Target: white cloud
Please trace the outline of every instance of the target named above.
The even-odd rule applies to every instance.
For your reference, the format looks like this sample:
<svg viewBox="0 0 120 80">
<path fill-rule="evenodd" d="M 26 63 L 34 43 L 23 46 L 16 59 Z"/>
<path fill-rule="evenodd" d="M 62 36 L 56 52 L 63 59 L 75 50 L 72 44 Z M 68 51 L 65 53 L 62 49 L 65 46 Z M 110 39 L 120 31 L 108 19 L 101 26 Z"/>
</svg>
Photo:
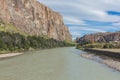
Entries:
<svg viewBox="0 0 120 80">
<path fill-rule="evenodd" d="M 87 0 L 89 1 L 85 0 L 53 0 L 55 1 L 49 0 L 38 0 L 41 2 L 45 4 L 54 10 L 61 13 L 64 18 L 65 25 L 66 24 L 70 24 L 81 25 L 81 26 L 83 25 L 84 27 L 78 27 L 74 26 L 70 27 L 69 28 L 72 34 L 73 35 L 77 35 L 82 34 L 79 32 L 83 31 L 98 32 L 106 32 L 108 28 L 114 29 L 114 26 L 120 26 L 120 16 L 115 15 L 111 15 L 106 12 L 109 11 L 115 11 L 120 12 L 120 0 Z M 102 28 L 97 29 L 97 26 L 95 30 L 92 26 L 88 26 L 90 25 L 84 21 L 86 20 L 91 20 L 103 22 L 109 22 L 113 23 L 113 26 L 112 27 L 108 26 L 104 26 L 106 27 L 102 29 Z M 74 33 L 73 31 L 74 29 Z M 116 31 L 116 28 L 115 29 Z"/>
<path fill-rule="evenodd" d="M 79 31 L 83 31 L 96 32 L 106 32 L 106 31 L 98 29 L 91 28 L 87 27 L 81 27 L 74 26 L 70 27 L 70 30 L 75 31 L 75 30 Z"/>
<path fill-rule="evenodd" d="M 116 22 L 116 23 L 111 24 L 114 26 L 120 27 L 120 22 Z"/>
<path fill-rule="evenodd" d="M 66 17 L 65 15 L 64 20 L 65 24 L 76 24 L 83 25 L 87 25 L 84 21 L 76 18 L 70 17 Z"/>
<path fill-rule="evenodd" d="M 98 0 L 100 1 L 96 0 L 88 0 L 90 1 L 83 0 L 79 0 L 75 1 L 71 0 L 58 0 L 54 1 L 46 0 L 39 0 L 49 6 L 55 10 L 59 12 L 64 16 L 72 16 L 85 20 L 94 20 L 98 21 L 111 22 L 119 21 L 120 19 L 120 17 L 118 16 L 108 15 L 106 12 L 106 11 L 111 10 L 120 11 L 120 9 L 117 8 L 116 10 L 116 7 L 120 7 L 119 3 L 120 1 L 120 0 L 112 1 L 114 0 Z"/>
<path fill-rule="evenodd" d="M 97 29 L 86 27 L 74 26 L 70 26 L 69 29 L 73 37 L 74 38 L 80 36 L 82 36 L 86 33 L 92 33 L 103 32 L 107 32 L 105 30 Z M 84 34 L 83 35 L 83 33 L 84 33 Z"/>
<path fill-rule="evenodd" d="M 71 33 L 71 34 L 77 36 L 81 36 L 80 32 L 74 31 L 72 32 Z"/>
</svg>

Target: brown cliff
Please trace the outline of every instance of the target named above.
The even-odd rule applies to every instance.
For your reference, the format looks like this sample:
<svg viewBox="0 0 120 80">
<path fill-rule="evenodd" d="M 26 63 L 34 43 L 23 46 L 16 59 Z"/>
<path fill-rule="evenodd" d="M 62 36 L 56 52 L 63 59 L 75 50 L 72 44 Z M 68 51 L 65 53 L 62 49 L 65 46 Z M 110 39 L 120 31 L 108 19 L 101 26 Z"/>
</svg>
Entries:
<svg viewBox="0 0 120 80">
<path fill-rule="evenodd" d="M 89 34 L 82 37 L 78 39 L 77 40 L 78 43 L 83 42 L 113 42 L 120 41 L 120 32 L 108 33 L 110 32 L 106 33 L 101 33 Z"/>
<path fill-rule="evenodd" d="M 71 36 L 69 31 L 67 27 L 64 25 L 62 16 L 58 13 L 53 11 L 49 8 L 47 7 L 35 0 L 0 0 L 0 20 L 6 22 L 6 23 L 10 23 L 17 27 L 17 28 L 23 32 L 27 33 L 28 34 L 32 35 L 49 36 L 47 37 L 52 38 L 63 41 L 63 40 L 67 40 L 71 41 Z"/>
</svg>

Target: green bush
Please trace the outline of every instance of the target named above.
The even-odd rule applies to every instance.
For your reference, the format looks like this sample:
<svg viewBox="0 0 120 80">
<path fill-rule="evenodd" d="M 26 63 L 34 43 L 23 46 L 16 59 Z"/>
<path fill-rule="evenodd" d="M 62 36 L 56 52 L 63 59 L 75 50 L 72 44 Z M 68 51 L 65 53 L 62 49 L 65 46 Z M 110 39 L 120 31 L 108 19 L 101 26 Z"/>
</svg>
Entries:
<svg viewBox="0 0 120 80">
<path fill-rule="evenodd" d="M 25 36 L 18 33 L 3 32 L 0 32 L 0 50 L 7 50 L 11 51 L 22 50 L 29 50 L 30 48 L 37 49 L 51 48 L 58 47 L 69 46 L 73 46 L 75 45 L 67 42 L 58 41 L 54 39 L 51 38 L 51 39 L 46 38 L 38 36 Z"/>
<path fill-rule="evenodd" d="M 77 48 L 80 48 L 78 49 L 83 48 L 120 48 L 120 43 L 115 44 L 117 43 L 89 43 L 87 44 L 81 44 L 83 45 L 79 44 L 78 43 Z"/>
</svg>

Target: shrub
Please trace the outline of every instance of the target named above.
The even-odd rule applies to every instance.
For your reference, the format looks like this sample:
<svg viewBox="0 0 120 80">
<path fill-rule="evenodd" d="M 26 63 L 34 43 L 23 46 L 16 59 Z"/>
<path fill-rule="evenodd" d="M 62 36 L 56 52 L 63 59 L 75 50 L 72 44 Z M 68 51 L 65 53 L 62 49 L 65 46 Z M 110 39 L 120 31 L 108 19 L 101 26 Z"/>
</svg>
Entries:
<svg viewBox="0 0 120 80">
<path fill-rule="evenodd" d="M 25 36 L 18 33 L 3 32 L 0 32 L 0 50 L 7 50 L 11 51 L 20 50 L 29 50 L 29 48 L 40 49 L 49 48 L 58 47 L 69 46 L 73 46 L 75 45 L 67 42 L 58 41 L 54 39 L 51 38 L 51 39 L 46 38 L 38 36 Z"/>
<path fill-rule="evenodd" d="M 88 44 L 81 44 L 83 45 L 79 44 L 78 43 L 77 48 L 120 48 L 120 44 L 118 43 L 119 44 L 111 43 L 90 43 Z"/>
</svg>

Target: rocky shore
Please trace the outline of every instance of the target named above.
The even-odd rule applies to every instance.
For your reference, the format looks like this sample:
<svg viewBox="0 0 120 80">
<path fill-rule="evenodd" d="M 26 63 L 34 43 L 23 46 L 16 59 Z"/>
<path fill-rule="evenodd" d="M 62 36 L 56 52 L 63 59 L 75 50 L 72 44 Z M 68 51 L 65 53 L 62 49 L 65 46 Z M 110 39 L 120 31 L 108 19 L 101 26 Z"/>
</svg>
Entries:
<svg viewBox="0 0 120 80">
<path fill-rule="evenodd" d="M 84 53 L 86 54 L 81 54 L 82 57 L 89 59 L 94 60 L 101 63 L 105 64 L 109 67 L 114 69 L 118 71 L 120 71 L 120 61 L 118 59 L 114 59 L 106 56 L 93 54 L 91 53 Z"/>
<path fill-rule="evenodd" d="M 87 48 L 89 49 L 84 49 L 85 51 L 90 52 L 97 55 L 104 56 L 105 56 L 116 59 L 120 59 L 120 49 L 103 49 L 91 48 Z"/>
</svg>

